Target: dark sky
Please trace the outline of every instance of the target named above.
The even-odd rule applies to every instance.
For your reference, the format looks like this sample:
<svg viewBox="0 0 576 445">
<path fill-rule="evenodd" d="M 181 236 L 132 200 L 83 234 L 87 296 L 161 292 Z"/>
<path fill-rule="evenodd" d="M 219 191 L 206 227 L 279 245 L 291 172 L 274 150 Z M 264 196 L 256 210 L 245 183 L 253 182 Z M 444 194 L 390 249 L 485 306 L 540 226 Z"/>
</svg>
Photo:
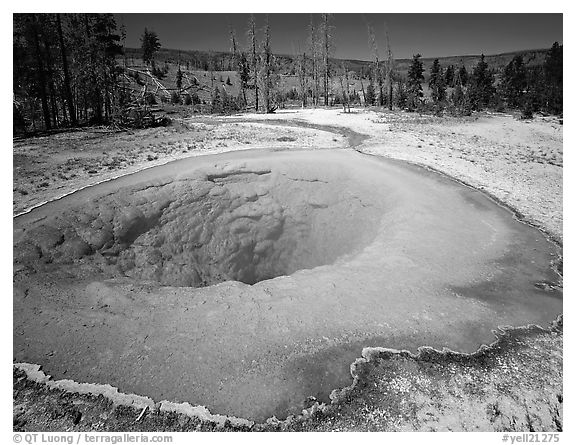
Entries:
<svg viewBox="0 0 576 445">
<path fill-rule="evenodd" d="M 380 53 L 384 56 L 386 27 L 388 27 L 393 53 L 396 58 L 407 58 L 418 52 L 425 57 L 476 54 L 492 54 L 525 49 L 549 48 L 555 40 L 562 44 L 563 30 L 563 14 L 334 14 L 331 21 L 334 26 L 334 57 L 365 60 L 371 58 L 366 22 L 370 22 L 376 33 Z M 139 39 L 145 27 L 154 30 L 159 37 L 164 48 L 227 51 L 230 47 L 228 29 L 229 22 L 234 27 L 240 43 L 245 44 L 245 32 L 248 14 L 116 14 L 118 24 L 125 23 L 127 34 L 126 46 L 140 47 Z M 306 44 L 310 14 L 270 14 L 273 51 L 280 54 L 293 54 Z M 263 26 L 266 17 L 262 14 L 256 14 L 257 27 Z M 314 15 L 315 22 L 319 22 L 319 15 Z"/>
</svg>

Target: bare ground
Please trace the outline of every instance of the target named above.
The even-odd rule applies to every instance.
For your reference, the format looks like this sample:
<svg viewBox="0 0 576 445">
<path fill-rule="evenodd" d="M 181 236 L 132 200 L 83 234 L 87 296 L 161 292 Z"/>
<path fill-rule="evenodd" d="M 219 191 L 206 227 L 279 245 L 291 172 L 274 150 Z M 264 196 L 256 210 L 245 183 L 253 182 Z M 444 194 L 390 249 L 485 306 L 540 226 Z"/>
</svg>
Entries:
<svg viewBox="0 0 576 445">
<path fill-rule="evenodd" d="M 403 160 L 432 168 L 449 175 L 490 194 L 515 210 L 526 219 L 551 235 L 558 241 L 562 241 L 562 220 L 563 126 L 562 119 L 554 117 L 538 117 L 528 121 L 506 114 L 476 114 L 470 117 L 439 117 L 400 112 L 369 112 L 355 110 L 351 113 L 344 113 L 340 110 L 303 110 L 286 112 L 272 116 L 248 115 L 247 119 L 264 119 L 281 120 L 345 128 L 369 136 L 357 150 L 364 152 Z"/>
<path fill-rule="evenodd" d="M 33 207 L 84 187 L 178 159 L 198 155 L 220 153 L 227 151 L 274 147 L 280 150 L 301 147 L 333 148 L 343 144 L 343 137 L 326 131 L 285 127 L 258 123 L 222 122 L 217 119 L 202 119 L 182 120 L 171 126 L 121 132 L 111 131 L 104 128 L 96 128 L 47 136 L 14 140 L 13 151 L 14 178 L 13 185 L 13 213 L 17 215 Z"/>
<path fill-rule="evenodd" d="M 370 350 L 353 367 L 356 383 L 350 388 L 334 393 L 334 404 L 328 407 L 315 406 L 300 419 L 254 426 L 251 430 L 356 430 L 396 431 L 403 430 L 558 431 L 562 429 L 562 321 L 549 328 L 530 327 L 506 331 L 490 349 L 468 356 L 430 351 L 414 356 L 405 353 Z M 504 115 L 488 115 L 462 119 L 429 117 L 400 113 L 355 113 L 347 115 L 335 110 L 307 110 L 280 114 L 270 118 L 306 122 L 308 126 L 339 126 L 369 136 L 358 149 L 365 152 L 402 159 L 441 171 L 485 191 L 510 206 L 562 244 L 562 124 L 557 119 L 541 118 L 526 122 Z M 248 144 L 239 143 L 244 131 L 252 131 L 245 141 L 259 140 L 260 144 L 298 148 L 344 146 L 343 137 L 317 130 L 271 126 L 263 133 L 261 127 L 234 123 L 204 127 L 205 123 L 189 121 L 176 128 L 146 130 L 132 134 L 102 135 L 86 133 L 74 142 L 73 133 L 61 136 L 14 142 L 14 213 L 73 190 L 109 178 L 106 167 L 116 175 L 138 170 L 152 164 L 211 150 L 237 149 Z M 102 397 L 72 394 L 30 381 L 20 371 L 14 370 L 14 428 L 19 430 L 178 431 L 230 429 L 230 425 L 221 426 L 184 415 L 150 410 L 137 421 L 140 411 L 117 405 Z M 109 167 L 115 156 L 124 156 L 126 160 Z M 246 121 L 269 118 L 261 115 L 248 115 Z M 174 141 L 175 151 L 166 150 L 167 141 Z M 238 125 L 237 133 L 231 132 L 231 126 Z"/>
<path fill-rule="evenodd" d="M 333 393 L 333 403 L 329 406 L 314 406 L 298 418 L 252 426 L 234 426 L 229 423 L 220 424 L 181 413 L 163 411 L 160 404 L 149 410 L 116 404 L 102 395 L 76 394 L 32 381 L 22 371 L 15 369 L 13 378 L 14 396 L 14 429 L 20 431 L 430 431 L 563 431 L 562 352 L 562 319 L 547 329 L 535 327 L 511 329 L 499 332 L 497 341 L 490 347 L 468 355 L 424 349 L 416 356 L 406 352 L 372 349 L 365 349 L 362 357 L 350 367 L 355 379 L 353 386 Z"/>
</svg>

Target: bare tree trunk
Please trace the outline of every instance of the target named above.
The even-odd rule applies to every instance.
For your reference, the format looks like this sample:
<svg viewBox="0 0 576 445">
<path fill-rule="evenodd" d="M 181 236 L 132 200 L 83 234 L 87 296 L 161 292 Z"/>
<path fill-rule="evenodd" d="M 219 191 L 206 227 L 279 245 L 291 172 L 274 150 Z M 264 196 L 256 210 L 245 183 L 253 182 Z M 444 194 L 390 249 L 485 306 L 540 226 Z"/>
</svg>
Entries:
<svg viewBox="0 0 576 445">
<path fill-rule="evenodd" d="M 45 129 L 51 130 L 51 119 L 46 88 L 46 77 L 40 45 L 39 36 L 39 24 L 36 15 L 32 13 L 32 28 L 36 57 L 36 61 L 38 72 L 38 78 L 40 86 L 40 92 Z"/>
<path fill-rule="evenodd" d="M 302 105 L 304 109 L 307 105 L 307 87 L 308 83 L 307 82 L 306 61 L 306 53 L 304 52 L 302 56 L 302 66 L 301 70 L 302 86 L 301 88 L 302 92 Z"/>
<path fill-rule="evenodd" d="M 394 66 L 394 60 L 391 48 L 389 35 L 387 31 L 386 36 L 387 41 L 388 59 L 387 80 L 389 88 L 388 108 L 391 110 L 393 109 L 393 88 Z"/>
<path fill-rule="evenodd" d="M 379 58 L 379 53 L 375 34 L 374 30 L 370 24 L 367 24 L 369 38 L 371 45 L 374 57 L 373 78 L 375 82 L 378 86 L 378 102 L 379 106 L 384 106 L 384 94 L 382 72 L 381 66 Z"/>
<path fill-rule="evenodd" d="M 89 47 L 90 57 L 91 84 L 89 87 L 89 93 L 88 98 L 94 114 L 96 122 L 101 123 L 103 119 L 102 100 L 101 95 L 97 88 L 96 63 L 95 61 L 93 45 L 91 41 L 92 37 L 90 27 L 88 14 L 84 14 L 84 20 L 85 30 Z"/>
<path fill-rule="evenodd" d="M 346 94 L 346 102 L 348 110 L 349 113 L 350 111 L 350 93 L 349 88 L 350 84 L 349 79 L 349 75 L 348 70 L 346 66 L 344 66 L 344 78 L 346 89 L 345 88 Z"/>
<path fill-rule="evenodd" d="M 110 117 L 110 102 L 109 81 L 108 76 L 106 71 L 106 67 L 103 67 L 104 85 L 105 86 L 104 91 L 104 118 L 106 122 L 108 122 Z"/>
<path fill-rule="evenodd" d="M 232 56 L 233 58 L 232 63 L 234 67 L 234 69 L 237 69 L 238 62 L 237 59 L 237 49 L 236 36 L 233 28 L 231 24 L 229 24 L 229 29 L 231 48 Z"/>
<path fill-rule="evenodd" d="M 254 79 L 255 97 L 255 107 L 257 113 L 259 109 L 258 90 L 258 76 L 257 51 L 256 32 L 256 28 L 255 19 L 252 13 L 249 20 L 248 30 L 248 34 L 250 42 L 251 50 L 251 62 L 253 75 Z"/>
<path fill-rule="evenodd" d="M 46 33 L 46 28 L 52 26 L 49 15 L 43 15 L 44 24 L 39 31 L 41 31 L 40 36 L 44 44 L 44 48 L 46 64 L 46 74 L 47 78 L 46 80 L 48 88 L 52 122 L 52 127 L 56 128 L 59 127 L 58 95 L 56 91 L 52 52 L 51 42 Z"/>
<path fill-rule="evenodd" d="M 49 82 L 50 97 L 50 101 L 52 113 L 52 126 L 56 129 L 59 125 L 58 113 L 57 100 L 57 96 L 55 90 L 54 85 L 52 81 Z"/>
<path fill-rule="evenodd" d="M 232 57 L 232 70 L 236 70 L 237 73 L 241 72 L 240 71 L 239 61 L 237 51 L 236 35 L 231 23 L 229 23 L 229 29 Z M 241 86 L 242 90 L 243 90 L 242 84 Z"/>
<path fill-rule="evenodd" d="M 270 113 L 274 111 L 273 107 L 271 105 L 272 82 L 273 56 L 271 51 L 270 38 L 270 28 L 268 16 L 266 16 L 266 21 L 264 29 L 264 35 L 263 58 L 262 63 L 263 69 L 262 84 L 262 93 L 264 104 L 264 109 L 266 113 Z"/>
<path fill-rule="evenodd" d="M 77 122 L 74 106 L 73 98 L 70 85 L 70 77 L 68 67 L 68 63 L 64 41 L 61 22 L 60 14 L 56 14 L 57 24 L 62 61 L 63 72 L 64 78 L 64 92 L 68 108 L 68 113 L 70 117 L 71 125 L 76 126 Z"/>
<path fill-rule="evenodd" d="M 314 106 L 318 105 L 319 88 L 318 87 L 318 68 L 317 53 L 316 36 L 312 14 L 310 17 L 309 33 L 309 37 L 310 51 L 312 56 L 311 60 L 312 64 L 311 68 L 312 70 L 312 80 L 313 84 L 312 93 L 312 102 Z"/>
<path fill-rule="evenodd" d="M 299 81 L 300 92 L 300 96 L 302 108 L 305 108 L 307 104 L 307 83 L 306 60 L 306 53 L 304 52 L 299 54 L 297 60 L 297 73 Z"/>
<path fill-rule="evenodd" d="M 348 70 L 345 64 L 343 62 L 340 69 L 340 74 L 338 77 L 342 93 L 342 103 L 344 112 L 350 112 L 350 102 L 349 81 Z"/>
<path fill-rule="evenodd" d="M 342 100 L 343 110 L 346 114 L 347 109 L 346 106 L 346 95 L 344 85 L 343 77 L 341 76 L 339 76 L 339 80 L 342 92 Z"/>
<path fill-rule="evenodd" d="M 28 102 L 30 102 L 30 112 L 32 124 L 32 127 L 33 131 L 36 131 L 36 108 L 35 99 L 32 100 Z"/>
<path fill-rule="evenodd" d="M 57 98 L 59 98 L 61 103 L 62 117 L 62 121 L 65 122 L 69 122 L 71 121 L 67 118 L 69 117 L 66 110 L 66 105 L 67 105 L 63 96 L 61 95 Z"/>
<path fill-rule="evenodd" d="M 86 122 L 87 122 L 89 118 L 88 111 L 88 95 L 84 90 L 83 95 L 83 112 L 84 110 L 83 121 Z"/>
<path fill-rule="evenodd" d="M 264 46 L 263 63 L 263 72 L 262 81 L 263 85 L 262 87 L 262 91 L 264 110 L 268 114 L 270 110 L 270 99 L 269 78 L 270 74 L 269 69 L 270 60 L 269 47 L 269 30 L 268 23 L 266 23 L 265 28 Z"/>
<path fill-rule="evenodd" d="M 323 51 L 324 87 L 324 102 L 325 106 L 329 106 L 329 99 L 328 95 L 329 91 L 329 63 L 330 43 L 329 20 L 329 14 L 322 14 L 322 35 L 323 39 L 322 43 L 323 47 Z"/>
</svg>

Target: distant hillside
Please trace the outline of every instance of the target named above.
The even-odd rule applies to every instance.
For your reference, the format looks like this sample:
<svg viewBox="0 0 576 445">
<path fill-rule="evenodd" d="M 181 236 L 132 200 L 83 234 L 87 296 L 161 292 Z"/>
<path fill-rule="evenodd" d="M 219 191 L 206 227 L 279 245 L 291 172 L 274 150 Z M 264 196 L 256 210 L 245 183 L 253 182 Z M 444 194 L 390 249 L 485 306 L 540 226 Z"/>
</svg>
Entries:
<svg viewBox="0 0 576 445">
<path fill-rule="evenodd" d="M 179 60 L 183 76 L 182 83 L 183 93 L 194 93 L 202 104 L 210 104 L 214 89 L 218 87 L 223 92 L 235 98 L 241 93 L 239 76 L 235 69 L 232 56 L 227 52 L 189 51 L 169 49 L 160 49 L 155 58 L 157 67 L 166 73 L 160 79 L 160 87 L 158 81 L 145 74 L 148 70 L 141 58 L 141 49 L 129 48 L 125 52 L 126 62 L 130 76 L 125 76 L 123 81 L 134 91 L 160 93 L 163 101 L 169 101 L 174 91 L 179 91 L 176 85 L 176 76 Z M 490 67 L 500 72 L 516 54 L 522 55 L 526 64 L 530 66 L 543 64 L 548 49 L 537 49 L 484 56 Z M 345 60 L 333 59 L 333 63 L 337 65 L 345 63 L 350 71 L 356 72 L 350 78 L 350 92 L 355 96 L 366 88 L 366 78 L 371 68 L 371 62 L 362 60 Z M 277 55 L 281 74 L 278 91 L 286 94 L 299 89 L 299 81 L 294 72 L 294 57 L 287 55 Z M 480 59 L 481 55 L 464 55 L 438 58 L 443 67 L 450 65 L 457 67 L 463 64 L 470 73 Z M 425 80 L 423 87 L 425 95 L 430 95 L 427 83 L 434 58 L 423 58 Z M 396 72 L 406 78 L 411 59 L 397 59 L 396 64 Z M 252 100 L 253 91 L 247 91 L 248 101 Z"/>
<path fill-rule="evenodd" d="M 234 71 L 232 56 L 230 52 L 217 52 L 194 50 L 182 50 L 161 48 L 156 55 L 156 59 L 160 64 L 165 63 L 174 64 L 179 61 L 189 69 L 209 71 Z M 490 67 L 499 70 L 511 61 L 514 56 L 522 55 L 526 64 L 530 66 L 543 64 L 548 49 L 533 49 L 485 56 L 486 60 Z M 444 66 L 453 65 L 457 67 L 463 64 L 470 71 L 480 60 L 481 55 L 464 55 L 460 56 L 439 57 L 440 64 Z M 371 62 L 362 60 L 340 59 L 332 59 L 337 66 L 344 62 L 350 70 L 359 74 L 368 72 Z M 294 56 L 286 55 L 276 55 L 282 74 L 294 74 Z M 407 72 L 412 59 L 396 59 L 396 70 L 404 76 Z M 134 62 L 141 58 L 141 48 L 126 48 L 125 52 L 129 62 Z M 421 58 L 427 74 L 435 58 Z"/>
<path fill-rule="evenodd" d="M 485 55 L 485 60 L 491 68 L 499 70 L 504 68 L 516 55 L 521 55 L 526 65 L 531 66 L 543 65 L 548 49 L 535 49 L 533 50 L 527 50 L 491 55 Z M 469 72 L 479 61 L 482 55 L 465 55 L 463 56 L 451 56 L 438 58 L 441 65 L 444 66 L 453 65 L 457 67 L 463 64 Z M 407 72 L 410 63 L 410 59 L 402 59 L 397 62 L 398 70 Z M 435 58 L 422 58 L 425 70 L 428 72 Z"/>
</svg>

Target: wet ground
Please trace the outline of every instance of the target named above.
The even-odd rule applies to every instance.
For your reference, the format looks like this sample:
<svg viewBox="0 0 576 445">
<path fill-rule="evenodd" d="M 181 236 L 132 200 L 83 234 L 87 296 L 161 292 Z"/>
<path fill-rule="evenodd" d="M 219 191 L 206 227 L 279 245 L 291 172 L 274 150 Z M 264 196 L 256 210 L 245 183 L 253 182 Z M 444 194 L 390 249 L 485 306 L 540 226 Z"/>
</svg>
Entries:
<svg viewBox="0 0 576 445">
<path fill-rule="evenodd" d="M 19 369 L 14 369 L 14 431 L 21 431 L 501 431 L 516 431 L 547 432 L 563 430 L 562 352 L 563 345 L 562 323 L 561 319 L 545 330 L 534 327 L 509 329 L 498 333 L 498 338 L 490 347 L 470 355 L 424 350 L 415 356 L 404 352 L 366 349 L 353 366 L 354 385 L 336 393 L 331 404 L 326 406 L 314 406 L 303 415 L 284 421 L 249 426 L 165 410 L 161 403 L 147 409 L 118 403 L 118 398 L 97 396 L 93 393 L 79 394 L 71 388 L 67 391 L 62 389 L 65 382 L 52 380 L 53 384 L 37 383 L 34 377 Z"/>
<path fill-rule="evenodd" d="M 54 377 L 111 384 L 124 391 L 207 406 L 211 411 L 262 421 L 273 415 L 281 418 L 298 412 L 310 402 L 309 395 L 326 402 L 332 390 L 351 384 L 349 366 L 365 346 L 382 346 L 416 351 L 419 346 L 445 347 L 468 353 L 493 340 L 492 330 L 500 325 L 546 324 L 562 311 L 561 291 L 555 287 L 557 277 L 551 265 L 560 252 L 541 232 L 517 221 L 513 214 L 474 190 L 424 169 L 343 150 L 326 152 L 240 153 L 184 160 L 151 169 L 79 192 L 15 219 L 16 265 L 14 313 L 14 345 L 16 361 L 40 362 Z M 277 252 L 297 248 L 273 275 L 291 274 L 249 285 L 225 280 L 238 278 L 219 269 L 223 283 L 208 288 L 161 280 L 173 265 L 192 266 L 188 257 L 184 262 L 180 252 L 162 250 L 170 234 L 163 230 L 171 224 L 179 237 L 170 242 L 177 246 L 183 234 L 198 233 L 184 244 L 194 251 L 204 249 L 201 264 L 231 242 L 242 256 L 271 252 L 268 259 L 278 260 Z M 239 213 L 216 212 L 225 219 L 208 219 L 213 226 L 180 227 L 185 218 L 183 196 L 190 196 L 190 184 L 203 191 L 190 200 L 190 219 L 203 209 L 211 215 L 216 197 L 224 196 Z M 126 267 L 126 251 L 143 248 L 148 263 Z M 227 227 L 229 216 L 240 222 L 233 234 L 219 233 L 215 227 Z M 111 228 L 109 240 L 94 240 L 108 220 Z M 217 244 L 208 248 L 202 243 L 216 232 Z M 277 251 L 271 246 L 282 238 L 285 247 Z M 309 262 L 293 262 L 307 255 Z M 214 179 L 229 178 L 225 184 Z"/>
</svg>

